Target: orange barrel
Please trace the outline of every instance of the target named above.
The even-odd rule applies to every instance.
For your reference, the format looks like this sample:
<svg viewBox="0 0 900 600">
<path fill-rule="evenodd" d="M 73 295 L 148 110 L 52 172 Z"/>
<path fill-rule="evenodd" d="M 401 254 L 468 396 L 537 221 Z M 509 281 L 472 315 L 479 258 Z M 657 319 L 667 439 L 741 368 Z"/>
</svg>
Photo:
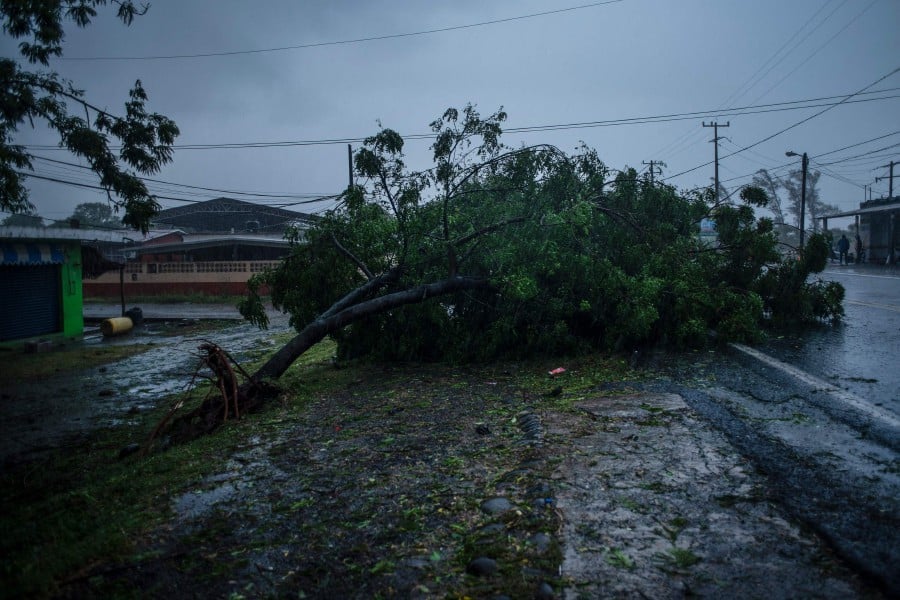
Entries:
<svg viewBox="0 0 900 600">
<path fill-rule="evenodd" d="M 105 337 L 120 335 L 129 332 L 133 327 L 133 321 L 128 317 L 115 317 L 113 318 L 107 318 L 100 323 L 100 328 L 102 333 Z"/>
</svg>

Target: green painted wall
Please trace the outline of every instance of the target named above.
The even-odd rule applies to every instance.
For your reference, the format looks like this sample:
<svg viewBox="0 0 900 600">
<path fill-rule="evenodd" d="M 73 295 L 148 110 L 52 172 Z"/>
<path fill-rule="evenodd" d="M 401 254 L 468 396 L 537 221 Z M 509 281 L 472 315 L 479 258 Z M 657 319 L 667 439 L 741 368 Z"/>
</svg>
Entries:
<svg viewBox="0 0 900 600">
<path fill-rule="evenodd" d="M 78 337 L 82 335 L 84 326 L 83 313 L 82 268 L 81 248 L 79 243 L 73 244 L 63 244 L 63 251 L 66 257 L 65 261 L 61 266 L 61 297 L 63 335 L 67 337 Z"/>
</svg>

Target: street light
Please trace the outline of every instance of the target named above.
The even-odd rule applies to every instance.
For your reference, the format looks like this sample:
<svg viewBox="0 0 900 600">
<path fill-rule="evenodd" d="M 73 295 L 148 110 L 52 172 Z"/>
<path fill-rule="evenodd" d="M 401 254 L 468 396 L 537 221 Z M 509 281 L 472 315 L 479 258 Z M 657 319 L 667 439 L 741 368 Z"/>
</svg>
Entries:
<svg viewBox="0 0 900 600">
<path fill-rule="evenodd" d="M 800 220 L 800 245 L 799 243 L 800 252 L 802 253 L 804 246 L 805 220 L 806 187 L 806 183 L 808 166 L 808 157 L 806 152 L 802 153 L 802 172 L 801 195 Z M 793 151 L 787 151 L 785 156 L 792 157 L 801 156 Z"/>
</svg>

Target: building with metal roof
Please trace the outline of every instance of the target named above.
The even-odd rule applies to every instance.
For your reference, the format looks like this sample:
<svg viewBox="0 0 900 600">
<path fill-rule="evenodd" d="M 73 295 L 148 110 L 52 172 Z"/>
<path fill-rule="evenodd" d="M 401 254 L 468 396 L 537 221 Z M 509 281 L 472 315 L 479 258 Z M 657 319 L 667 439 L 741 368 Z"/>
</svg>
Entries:
<svg viewBox="0 0 900 600">
<path fill-rule="evenodd" d="M 855 218 L 857 232 L 861 239 L 866 255 L 866 262 L 885 264 L 896 264 L 900 251 L 900 236 L 898 236 L 898 227 L 900 227 L 900 201 L 892 197 L 863 202 L 858 209 L 831 214 L 821 217 L 824 231 L 828 229 L 828 219 L 834 219 L 851 217 Z"/>
</svg>

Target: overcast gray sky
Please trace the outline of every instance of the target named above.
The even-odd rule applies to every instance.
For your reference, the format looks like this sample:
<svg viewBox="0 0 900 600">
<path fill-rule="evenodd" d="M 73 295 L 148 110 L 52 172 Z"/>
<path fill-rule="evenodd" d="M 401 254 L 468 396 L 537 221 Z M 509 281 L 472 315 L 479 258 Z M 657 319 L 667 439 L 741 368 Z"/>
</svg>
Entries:
<svg viewBox="0 0 900 600">
<path fill-rule="evenodd" d="M 503 106 L 509 115 L 506 128 L 608 121 L 604 126 L 504 134 L 507 145 L 550 143 L 572 153 L 583 140 L 612 168 L 646 168 L 643 161 L 665 161 L 662 177 L 682 190 L 710 184 L 713 173 L 713 159 L 712 129 L 700 126 L 714 120 L 731 126 L 720 130 L 720 177 L 729 189 L 745 183 L 762 166 L 781 174 L 799 166 L 799 159 L 785 157 L 785 151 L 809 152 L 812 167 L 826 171 L 819 182 L 823 201 L 851 210 L 864 198 L 864 185 L 873 184 L 873 197 L 887 194 L 884 165 L 900 156 L 900 71 L 839 106 L 741 153 L 727 156 L 808 118 L 900 68 L 900 0 L 626 0 L 592 3 L 581 0 L 458 0 L 449 3 L 418 0 L 151 0 L 150 11 L 126 28 L 107 10 L 87 29 L 68 28 L 63 60 L 55 59 L 50 66 L 83 88 L 90 102 L 120 114 L 130 86 L 139 78 L 150 95 L 150 109 L 173 118 L 182 132 L 176 146 L 330 140 L 363 137 L 376 133 L 378 121 L 404 135 L 427 133 L 429 123 L 449 107 L 474 103 L 484 116 Z M 152 184 L 159 195 L 193 201 L 225 195 L 265 203 L 285 203 L 342 191 L 347 183 L 347 143 L 246 148 L 176 149 L 174 162 L 153 177 L 174 185 Z M 78 203 L 104 201 L 103 192 L 31 179 L 28 184 L 39 215 L 64 219 Z M 38 174 L 79 183 L 97 183 L 88 171 L 39 160 L 34 162 Z M 408 164 L 415 169 L 429 167 L 428 141 L 407 142 Z M 54 146 L 59 141 L 47 130 L 21 130 L 19 143 Z M 64 151 L 37 147 L 34 153 L 56 160 L 78 162 Z M 328 209 L 329 202 L 291 206 L 308 213 Z M 3 56 L 17 56 L 15 42 L 2 36 Z M 635 124 L 620 120 L 699 113 Z M 185 185 L 252 194 L 204 192 Z M 716 114 L 709 110 L 772 105 Z M 164 207 L 183 205 L 175 200 L 160 200 Z M 289 200 L 260 194 L 295 196 Z"/>
</svg>

